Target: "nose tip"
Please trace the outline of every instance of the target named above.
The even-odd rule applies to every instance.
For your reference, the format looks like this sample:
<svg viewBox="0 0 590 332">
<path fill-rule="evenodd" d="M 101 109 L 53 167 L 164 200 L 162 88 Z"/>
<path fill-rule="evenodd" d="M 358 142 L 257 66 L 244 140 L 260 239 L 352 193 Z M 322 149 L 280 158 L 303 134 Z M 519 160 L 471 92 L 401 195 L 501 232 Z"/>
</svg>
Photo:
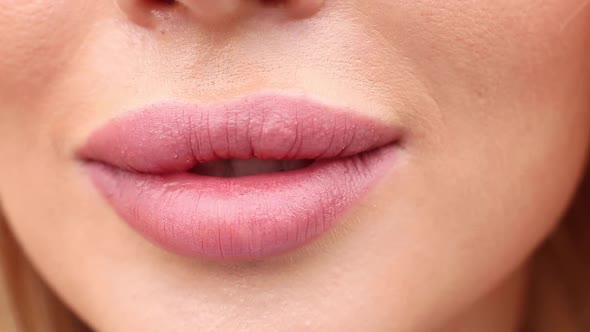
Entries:
<svg viewBox="0 0 590 332">
<path fill-rule="evenodd" d="M 295 17 L 307 17 L 312 16 L 320 10 L 324 4 L 325 0 L 292 0 L 288 1 L 287 8 L 289 8 L 290 14 Z"/>
<path fill-rule="evenodd" d="M 246 13 L 250 13 L 258 9 L 271 7 L 285 12 L 285 14 L 291 17 L 300 19 L 312 16 L 319 11 L 326 0 L 115 0 L 123 10 L 131 17 L 140 17 L 142 13 L 149 12 L 149 7 L 157 5 L 161 6 L 168 5 L 175 5 L 184 7 L 190 12 L 193 17 L 203 22 L 225 22 Z"/>
<path fill-rule="evenodd" d="M 244 0 L 177 0 L 177 2 L 183 5 L 187 8 L 198 18 L 208 21 L 218 21 L 237 16 L 238 13 L 242 12 L 245 8 L 246 4 Z"/>
</svg>

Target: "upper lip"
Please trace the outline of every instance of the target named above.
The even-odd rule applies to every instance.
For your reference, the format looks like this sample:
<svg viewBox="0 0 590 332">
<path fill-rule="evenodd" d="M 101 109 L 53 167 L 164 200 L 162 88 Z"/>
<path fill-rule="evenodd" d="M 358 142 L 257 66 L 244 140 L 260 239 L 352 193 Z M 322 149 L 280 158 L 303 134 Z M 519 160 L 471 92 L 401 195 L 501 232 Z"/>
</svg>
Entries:
<svg viewBox="0 0 590 332">
<path fill-rule="evenodd" d="M 397 142 L 400 138 L 400 130 L 377 121 L 360 116 L 349 108 L 331 106 L 304 96 L 265 93 L 261 93 L 220 104 L 198 104 L 163 102 L 147 106 L 138 111 L 125 114 L 112 120 L 92 134 L 85 145 L 77 151 L 82 160 L 104 163 L 128 171 L 156 174 L 185 172 L 202 163 L 227 159 L 309 160 L 347 157 Z"/>
</svg>

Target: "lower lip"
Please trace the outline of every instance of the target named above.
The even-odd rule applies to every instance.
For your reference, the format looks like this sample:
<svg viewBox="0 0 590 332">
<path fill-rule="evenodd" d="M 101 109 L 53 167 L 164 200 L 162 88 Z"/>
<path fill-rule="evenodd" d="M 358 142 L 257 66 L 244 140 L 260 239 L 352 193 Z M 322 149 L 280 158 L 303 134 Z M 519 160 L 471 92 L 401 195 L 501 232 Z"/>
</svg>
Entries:
<svg viewBox="0 0 590 332">
<path fill-rule="evenodd" d="M 221 260 L 252 260 L 276 255 L 299 248 L 332 229 L 344 216 L 351 206 L 360 200 L 390 169 L 396 157 L 396 145 L 392 145 L 349 157 L 319 161 L 305 168 L 289 172 L 264 174 L 234 178 L 218 178 L 186 173 L 163 175 L 138 173 L 95 162 L 87 162 L 86 166 L 93 181 L 121 217 L 139 232 L 167 250 L 185 256 Z"/>
</svg>

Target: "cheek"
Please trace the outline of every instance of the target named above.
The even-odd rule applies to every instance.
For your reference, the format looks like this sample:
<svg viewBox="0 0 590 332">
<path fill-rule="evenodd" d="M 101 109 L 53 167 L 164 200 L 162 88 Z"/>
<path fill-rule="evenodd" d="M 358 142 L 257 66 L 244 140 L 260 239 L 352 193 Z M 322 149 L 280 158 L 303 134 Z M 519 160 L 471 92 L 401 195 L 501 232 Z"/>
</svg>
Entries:
<svg viewBox="0 0 590 332">
<path fill-rule="evenodd" d="M 73 56 L 85 31 L 87 23 L 93 14 L 92 7 L 96 10 L 97 5 L 90 6 L 90 2 L 86 0 L 12 0 L 0 2 L 0 26 L 4 30 L 0 35 L 0 45 L 10 45 L 10 47 L 0 47 L 0 83 L 0 101 L 4 104 L 8 103 L 21 104 L 17 98 L 25 99 L 42 93 L 42 89 L 48 89 L 52 80 L 68 62 L 68 58 Z"/>
<path fill-rule="evenodd" d="M 385 41 L 384 48 L 394 45 L 400 59 L 404 59 L 431 102 L 432 108 L 414 110 L 411 126 L 415 140 L 411 141 L 416 151 L 425 158 L 439 159 L 465 152 L 464 158 L 475 158 L 488 164 L 515 157 L 542 155 L 559 150 L 571 150 L 569 143 L 586 142 L 590 125 L 590 107 L 585 97 L 590 89 L 590 60 L 588 56 L 590 41 L 590 6 L 585 8 L 581 0 L 551 0 L 540 3 L 528 0 L 474 1 L 448 1 L 443 4 L 422 0 L 411 2 L 368 1 L 356 8 L 363 12 L 368 30 Z M 389 73 L 393 78 L 397 73 Z"/>
<path fill-rule="evenodd" d="M 502 96 L 513 100 L 529 97 L 523 90 L 534 91 L 541 89 L 553 91 L 553 85 L 565 83 L 561 78 L 571 78 L 572 73 L 580 74 L 581 64 L 588 65 L 587 54 L 590 37 L 590 3 L 585 8 L 583 0 L 551 0 L 540 3 L 529 0 L 472 1 L 468 3 L 461 1 L 447 1 L 443 4 L 433 1 L 400 1 L 385 5 L 385 1 L 370 1 L 357 8 L 363 13 L 370 30 L 389 43 L 383 47 L 394 46 L 403 59 L 409 59 L 414 73 L 427 87 L 428 91 L 440 105 L 462 98 L 486 100 Z M 542 96 L 552 96 L 543 92 Z"/>
<path fill-rule="evenodd" d="M 406 10 L 430 18 L 419 20 L 418 26 L 404 25 L 416 37 L 406 42 L 404 51 L 417 62 L 415 68 L 436 102 L 437 109 L 425 115 L 427 127 L 419 134 L 422 139 L 416 141 L 417 164 L 424 168 L 424 177 L 430 179 L 423 185 L 431 188 L 430 195 L 437 198 L 436 206 L 443 212 L 446 206 L 458 208 L 443 219 L 452 224 L 452 215 L 460 210 L 463 235 L 470 228 L 481 246 L 489 244 L 489 253 L 507 254 L 510 247 L 520 254 L 531 249 L 558 221 L 572 195 L 581 173 L 588 147 L 590 132 L 590 60 L 588 56 L 590 37 L 590 7 L 580 11 L 583 0 L 549 0 L 541 4 L 526 0 L 502 0 L 493 2 L 478 1 L 467 4 L 457 1 L 447 2 L 442 6 L 415 6 Z M 499 243 L 505 244 L 504 250 L 493 249 Z"/>
<path fill-rule="evenodd" d="M 0 151 L 11 160 L 17 160 L 23 165 L 28 162 L 32 164 L 38 164 L 40 154 L 46 154 L 41 147 L 47 151 L 54 151 L 46 148 L 52 137 L 48 135 L 49 127 L 55 125 L 63 101 L 54 97 L 57 92 L 64 89 L 59 87 L 59 82 L 67 77 L 72 63 L 85 46 L 87 33 L 99 15 L 103 15 L 106 1 L 72 0 L 10 0 L 0 2 L 0 26 L 4 30 L 0 35 L 0 45 L 9 45 L 9 47 L 0 47 L 0 115 Z M 39 149 L 28 161 L 22 157 L 22 151 L 31 151 L 33 146 Z M 68 95 L 76 94 L 76 89 L 68 89 Z M 0 165 L 0 169 L 9 167 L 11 165 Z"/>
<path fill-rule="evenodd" d="M 407 151 L 411 154 L 411 170 L 399 177 L 404 183 L 392 183 L 384 206 L 390 208 L 382 214 L 414 222 L 402 232 L 405 237 L 391 241 L 384 236 L 383 247 L 392 242 L 399 243 L 410 252 L 419 253 L 423 256 L 400 268 L 401 256 L 391 271 L 418 271 L 416 262 L 431 262 L 446 272 L 436 276 L 439 282 L 451 289 L 453 294 L 481 294 L 497 283 L 522 262 L 560 220 L 578 183 L 589 145 L 590 131 L 590 56 L 590 8 L 578 11 L 583 1 L 575 0 L 526 1 L 520 0 L 495 1 L 448 1 L 440 5 L 430 1 L 398 2 L 385 11 L 368 2 L 364 7 L 376 31 L 392 43 L 412 63 L 412 67 L 434 101 L 432 109 L 415 112 L 416 121 Z M 395 234 L 399 224 L 391 222 L 391 229 L 382 234 Z M 424 274 L 423 284 L 428 284 L 432 275 Z"/>
</svg>

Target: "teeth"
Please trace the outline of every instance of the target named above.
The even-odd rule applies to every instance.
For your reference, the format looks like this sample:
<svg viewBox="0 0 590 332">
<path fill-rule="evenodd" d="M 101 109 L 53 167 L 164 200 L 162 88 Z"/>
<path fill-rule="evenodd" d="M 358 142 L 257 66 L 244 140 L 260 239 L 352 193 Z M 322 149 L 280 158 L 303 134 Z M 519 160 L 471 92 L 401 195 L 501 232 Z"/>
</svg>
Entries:
<svg viewBox="0 0 590 332">
<path fill-rule="evenodd" d="M 291 171 L 303 168 L 310 165 L 312 161 L 306 160 L 262 160 L 258 159 L 240 160 L 233 159 L 231 160 L 222 160 L 200 164 L 193 169 L 192 172 L 203 175 L 218 177 L 240 177 L 268 173 Z"/>
</svg>

